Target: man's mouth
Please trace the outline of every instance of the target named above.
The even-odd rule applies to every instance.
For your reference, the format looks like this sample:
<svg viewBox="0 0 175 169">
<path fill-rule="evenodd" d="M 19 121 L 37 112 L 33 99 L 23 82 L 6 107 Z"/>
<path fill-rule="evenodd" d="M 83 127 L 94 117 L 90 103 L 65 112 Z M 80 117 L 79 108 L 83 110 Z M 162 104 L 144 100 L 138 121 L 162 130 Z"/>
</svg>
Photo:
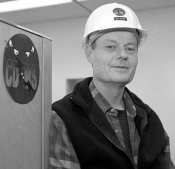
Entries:
<svg viewBox="0 0 175 169">
<path fill-rule="evenodd" d="M 118 66 L 111 66 L 114 68 L 127 69 L 130 67 L 124 65 L 120 65 Z"/>
</svg>

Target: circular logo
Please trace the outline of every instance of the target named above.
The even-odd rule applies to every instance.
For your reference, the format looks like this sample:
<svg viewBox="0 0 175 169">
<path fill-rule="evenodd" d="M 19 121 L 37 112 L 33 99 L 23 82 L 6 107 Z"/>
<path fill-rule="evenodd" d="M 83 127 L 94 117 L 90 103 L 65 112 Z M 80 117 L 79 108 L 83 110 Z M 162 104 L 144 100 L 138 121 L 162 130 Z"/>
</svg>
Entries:
<svg viewBox="0 0 175 169">
<path fill-rule="evenodd" d="M 26 104 L 30 102 L 34 97 L 36 93 L 38 87 L 39 81 L 39 76 L 40 72 L 39 67 L 39 63 L 38 54 L 36 49 L 33 43 L 29 37 L 23 34 L 17 34 L 12 37 L 9 40 L 6 45 L 4 55 L 3 70 L 5 83 L 8 91 L 11 96 L 14 100 L 16 102 L 22 104 Z"/>
<path fill-rule="evenodd" d="M 118 16 L 122 16 L 125 15 L 125 11 L 121 8 L 115 8 L 114 10 L 113 8 L 113 13 Z"/>
</svg>

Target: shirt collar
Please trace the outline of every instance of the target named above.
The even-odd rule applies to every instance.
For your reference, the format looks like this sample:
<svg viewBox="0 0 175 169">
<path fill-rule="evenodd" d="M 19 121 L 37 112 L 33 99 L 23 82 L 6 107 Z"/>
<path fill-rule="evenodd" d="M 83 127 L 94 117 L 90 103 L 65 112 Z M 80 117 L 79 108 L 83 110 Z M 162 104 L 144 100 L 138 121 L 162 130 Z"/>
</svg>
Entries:
<svg viewBox="0 0 175 169">
<path fill-rule="evenodd" d="M 126 110 L 127 110 L 127 113 L 133 117 L 137 116 L 136 115 L 136 108 L 134 104 L 126 90 L 125 89 L 123 96 L 123 98 Z"/>
<path fill-rule="evenodd" d="M 109 103 L 99 91 L 96 87 L 94 83 L 93 82 L 92 80 L 89 85 L 89 88 L 93 97 L 97 104 L 102 110 L 104 113 L 110 109 L 113 107 L 109 104 Z"/>
<path fill-rule="evenodd" d="M 93 82 L 92 80 L 89 85 L 89 88 L 91 92 L 92 96 L 96 102 L 99 107 L 101 108 L 104 113 L 106 113 L 110 108 L 111 110 L 112 106 L 110 104 L 99 91 L 96 87 L 94 83 Z M 124 90 L 123 99 L 124 100 L 125 108 L 127 112 L 127 114 L 132 115 L 130 116 L 135 117 L 136 115 L 136 109 L 134 104 L 131 99 L 129 95 L 126 91 L 127 90 Z"/>
</svg>

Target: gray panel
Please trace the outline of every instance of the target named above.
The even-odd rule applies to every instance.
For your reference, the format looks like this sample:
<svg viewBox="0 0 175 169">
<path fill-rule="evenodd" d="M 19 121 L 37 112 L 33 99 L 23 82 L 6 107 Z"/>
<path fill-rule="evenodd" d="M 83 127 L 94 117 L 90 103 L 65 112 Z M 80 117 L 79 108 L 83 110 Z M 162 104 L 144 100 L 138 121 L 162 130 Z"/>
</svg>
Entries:
<svg viewBox="0 0 175 169">
<path fill-rule="evenodd" d="M 48 43 L 48 46 L 43 44 L 48 41 L 42 37 L 19 28 L 5 23 L 0 23 L 0 82 L 0 168 L 7 169 L 41 169 L 43 165 L 42 164 L 42 143 L 48 143 L 48 141 L 41 140 L 44 139 L 48 140 L 48 130 L 49 120 L 51 109 L 51 71 L 49 71 L 51 68 L 51 61 L 45 58 L 46 56 L 51 55 L 51 43 Z M 6 44 L 11 37 L 19 33 L 27 35 L 32 41 L 36 48 L 38 55 L 39 59 L 40 75 L 39 81 L 38 88 L 33 100 L 26 104 L 20 104 L 14 101 L 10 95 L 6 87 L 4 79 L 3 70 L 3 62 L 4 52 Z M 43 129 L 47 129 L 44 132 L 44 137 L 43 134 Z M 43 49 L 45 47 L 48 49 Z M 47 54 L 44 56 L 45 52 Z M 48 157 L 48 153 L 46 156 Z"/>
</svg>

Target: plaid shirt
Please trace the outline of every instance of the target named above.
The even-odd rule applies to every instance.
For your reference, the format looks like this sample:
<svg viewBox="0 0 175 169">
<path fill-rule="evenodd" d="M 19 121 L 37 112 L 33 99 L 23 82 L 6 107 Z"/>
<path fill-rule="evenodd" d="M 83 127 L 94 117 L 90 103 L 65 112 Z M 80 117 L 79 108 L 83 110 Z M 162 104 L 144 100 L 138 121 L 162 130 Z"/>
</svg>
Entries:
<svg viewBox="0 0 175 169">
<path fill-rule="evenodd" d="M 50 146 L 50 164 L 49 169 L 80 169 L 80 165 L 72 144 L 70 140 L 64 123 L 60 117 L 54 112 L 53 111 L 53 115 L 51 119 L 50 138 L 51 145 Z M 117 110 L 113 109 L 112 107 L 97 89 L 93 83 L 92 84 L 91 82 L 89 87 L 92 95 L 95 100 L 106 116 L 114 130 L 121 144 L 122 148 L 126 149 L 125 148 L 124 140 L 122 131 L 118 117 L 117 119 L 118 114 Z M 136 109 L 132 101 L 127 93 L 128 92 L 124 92 L 123 98 L 127 115 L 129 129 L 130 145 L 131 143 L 132 155 L 131 160 L 133 160 L 135 164 L 136 169 L 137 168 L 138 156 L 138 150 L 140 141 L 140 137 L 135 126 L 134 119 L 136 115 Z M 166 145 L 164 150 L 165 158 L 169 162 L 171 166 L 170 169 L 175 169 L 175 168 L 171 160 L 170 155 L 169 140 L 167 135 L 167 145 Z M 145 126 L 147 122 L 147 118 L 145 114 L 145 117 L 142 122 L 142 126 Z"/>
<path fill-rule="evenodd" d="M 102 110 L 105 114 L 110 123 L 116 133 L 122 147 L 123 148 L 127 151 L 124 143 L 124 139 L 122 129 L 120 125 L 120 122 L 118 118 L 118 114 L 117 110 L 112 107 L 109 103 L 102 95 L 95 86 L 93 82 L 91 83 L 90 84 L 90 89 L 93 97 Z M 129 96 L 125 91 L 123 97 L 123 98 L 127 115 L 128 122 L 131 147 L 132 151 L 132 155 L 131 160 L 133 158 L 136 165 L 137 165 L 138 159 L 138 149 L 140 141 L 140 137 L 136 129 L 135 125 L 134 118 L 136 115 L 136 109 L 132 101 Z"/>
</svg>

